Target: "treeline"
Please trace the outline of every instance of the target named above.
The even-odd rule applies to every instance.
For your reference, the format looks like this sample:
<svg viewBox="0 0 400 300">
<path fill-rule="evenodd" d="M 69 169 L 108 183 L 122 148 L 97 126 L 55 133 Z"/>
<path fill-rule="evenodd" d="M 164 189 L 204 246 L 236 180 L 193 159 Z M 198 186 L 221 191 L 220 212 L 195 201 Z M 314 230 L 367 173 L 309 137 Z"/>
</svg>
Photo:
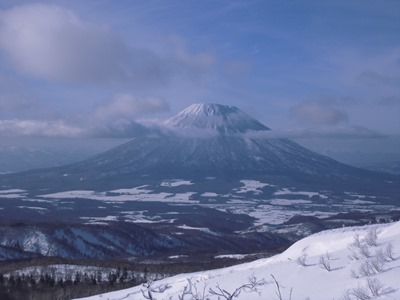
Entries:
<svg viewBox="0 0 400 300">
<path fill-rule="evenodd" d="M 106 274 L 100 271 L 88 273 L 87 272 L 77 271 L 72 274 L 68 274 L 64 277 L 57 276 L 53 273 L 44 272 L 37 276 L 30 274 L 27 275 L 23 273 L 9 274 L 6 275 L 0 274 L 0 299 L 5 300 L 65 300 L 93 295 L 134 286 L 147 281 L 148 277 L 146 273 L 139 276 L 126 268 L 119 268 L 114 271 L 111 271 Z"/>
</svg>

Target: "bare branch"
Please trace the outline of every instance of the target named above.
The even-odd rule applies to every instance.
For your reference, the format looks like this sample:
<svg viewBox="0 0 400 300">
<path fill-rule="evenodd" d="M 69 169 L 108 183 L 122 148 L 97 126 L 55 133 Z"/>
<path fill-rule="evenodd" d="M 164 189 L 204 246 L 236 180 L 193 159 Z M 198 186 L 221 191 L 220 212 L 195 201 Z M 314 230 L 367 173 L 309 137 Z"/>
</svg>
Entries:
<svg viewBox="0 0 400 300">
<path fill-rule="evenodd" d="M 279 283 L 274 276 L 274 275 L 271 274 L 271 278 L 272 277 L 274 282 L 276 286 L 276 295 L 277 295 L 279 300 L 282 300 L 283 299 L 282 296 L 280 288 L 280 284 Z"/>
<path fill-rule="evenodd" d="M 259 280 L 254 276 L 253 276 L 248 279 L 248 283 L 242 285 L 236 288 L 233 292 L 229 292 L 226 290 L 220 287 L 218 283 L 215 289 L 211 288 L 209 289 L 209 293 L 227 300 L 231 300 L 235 297 L 238 297 L 242 291 L 247 292 L 245 293 L 251 292 L 255 292 L 260 293 L 257 288 L 259 286 L 265 285 L 267 282 L 263 279 Z"/>
<path fill-rule="evenodd" d="M 273 274 L 271 274 L 271 278 L 272 277 L 276 287 L 275 295 L 276 294 L 278 298 L 278 300 L 283 300 L 283 298 L 281 290 L 281 286 L 279 282 L 277 280 Z M 293 288 L 291 288 L 289 294 L 289 300 L 291 300 L 292 296 Z"/>
</svg>

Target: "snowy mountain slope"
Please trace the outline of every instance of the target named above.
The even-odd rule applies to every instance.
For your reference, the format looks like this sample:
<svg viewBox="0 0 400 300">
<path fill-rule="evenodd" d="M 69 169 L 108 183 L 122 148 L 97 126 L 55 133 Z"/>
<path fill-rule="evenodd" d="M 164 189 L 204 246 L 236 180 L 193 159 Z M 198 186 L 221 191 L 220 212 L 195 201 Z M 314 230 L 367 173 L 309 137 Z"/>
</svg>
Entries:
<svg viewBox="0 0 400 300">
<path fill-rule="evenodd" d="M 308 237 L 296 243 L 280 255 L 244 264 L 222 269 L 203 272 L 180 275 L 154 282 L 150 285 L 137 287 L 110 293 L 89 297 L 81 299 L 92 300 L 149 299 L 149 290 L 153 299 L 229 299 L 228 294 L 233 295 L 237 290 L 237 299 L 245 300 L 266 299 L 290 299 L 301 300 L 308 299 L 312 300 L 329 299 L 343 300 L 360 299 L 400 299 L 400 222 L 395 223 L 344 228 L 322 232 Z M 185 291 L 186 296 L 179 298 Z"/>
</svg>

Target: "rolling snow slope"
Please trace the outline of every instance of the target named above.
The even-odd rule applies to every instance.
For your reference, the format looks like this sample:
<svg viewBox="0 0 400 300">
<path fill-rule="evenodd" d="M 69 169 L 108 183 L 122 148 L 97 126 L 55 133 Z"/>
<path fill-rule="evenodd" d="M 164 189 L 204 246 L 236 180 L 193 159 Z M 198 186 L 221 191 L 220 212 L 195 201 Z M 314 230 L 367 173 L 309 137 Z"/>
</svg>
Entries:
<svg viewBox="0 0 400 300">
<path fill-rule="evenodd" d="M 100 300 L 145 299 L 143 292 L 147 296 L 150 288 L 153 299 L 231 299 L 212 293 L 232 293 L 241 286 L 247 283 L 247 288 L 242 288 L 240 293 L 234 299 L 248 300 L 265 299 L 280 299 L 277 293 L 281 292 L 281 300 L 289 299 L 298 300 L 310 300 L 333 299 L 339 300 L 366 299 L 400 299 L 400 222 L 396 223 L 344 228 L 322 232 L 303 239 L 293 245 L 283 253 L 269 258 L 218 270 L 179 275 L 154 282 L 149 289 L 144 286 L 139 286 L 128 289 L 90 297 L 81 298 L 87 300 Z M 191 281 L 191 294 L 181 297 L 186 285 L 188 288 Z M 252 280 L 256 291 L 251 291 L 249 287 Z M 372 238 L 377 232 L 377 239 Z"/>
</svg>

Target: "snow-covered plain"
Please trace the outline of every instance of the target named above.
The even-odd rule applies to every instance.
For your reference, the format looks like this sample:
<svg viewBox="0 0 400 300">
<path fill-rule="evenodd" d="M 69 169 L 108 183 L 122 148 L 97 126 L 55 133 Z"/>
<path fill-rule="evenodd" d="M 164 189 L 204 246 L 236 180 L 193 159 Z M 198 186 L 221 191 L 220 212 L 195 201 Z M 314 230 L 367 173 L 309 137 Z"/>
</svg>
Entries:
<svg viewBox="0 0 400 300">
<path fill-rule="evenodd" d="M 33 196 L 28 194 L 27 190 L 17 189 L 0 190 L 0 199 L 31 202 L 29 205 L 18 205 L 24 209 L 38 207 L 36 211 L 42 214 L 51 212 L 53 206 L 58 210 L 70 210 L 75 201 L 82 199 L 101 201 L 107 204 L 142 202 L 158 202 L 170 205 L 187 206 L 196 205 L 231 213 L 248 215 L 254 218 L 254 225 L 258 226 L 263 224 L 278 225 L 297 215 L 312 216 L 325 218 L 334 214 L 358 211 L 362 212 L 385 211 L 395 210 L 396 206 L 383 204 L 376 196 L 347 192 L 339 196 L 330 190 L 317 191 L 310 191 L 298 189 L 294 187 L 277 186 L 267 182 L 263 182 L 244 178 L 240 180 L 239 186 L 223 193 L 211 189 L 204 191 L 200 191 L 195 182 L 181 179 L 161 180 L 153 185 L 143 185 L 99 192 L 91 190 L 72 190 Z M 115 220 L 139 223 L 157 223 L 167 221 L 162 218 L 157 219 L 149 213 L 143 214 L 134 213 L 126 214 L 116 211 L 113 215 Z M 92 224 L 99 222 L 107 222 L 111 220 L 111 215 L 107 217 L 84 215 L 85 220 Z M 207 180 L 213 180 L 216 178 L 208 178 Z M 51 208 L 46 203 L 52 204 Z M 31 204 L 37 201 L 37 205 Z M 327 208 L 328 204 L 330 208 L 328 212 Z"/>
<path fill-rule="evenodd" d="M 319 300 L 324 299 L 349 300 L 358 299 L 400 299 L 400 222 L 395 223 L 373 225 L 367 226 L 342 228 L 318 233 L 298 241 L 283 253 L 269 258 L 221 269 L 188 274 L 183 274 L 153 282 L 150 287 L 141 286 L 85 298 L 85 300 L 99 300 L 146 299 L 143 294 L 148 295 L 148 290 L 152 290 L 153 299 L 228 299 L 212 293 L 222 293 L 233 294 L 239 287 L 240 293 L 234 299 L 248 300 L 265 299 Z M 191 287 L 192 295 L 197 293 L 196 298 L 190 295 L 180 298 L 185 288 Z M 375 232 L 377 234 L 376 245 L 372 241 Z M 280 299 L 277 293 L 281 293 Z"/>
<path fill-rule="evenodd" d="M 176 193 L 170 192 L 156 192 L 146 185 L 103 192 L 97 192 L 89 190 L 76 190 L 40 195 L 35 199 L 25 198 L 25 193 L 9 194 L 13 197 L 20 198 L 24 201 L 36 202 L 44 202 L 59 201 L 67 199 L 86 199 L 102 201 L 109 204 L 121 202 L 161 202 L 176 205 L 198 205 L 239 214 L 246 214 L 255 218 L 254 225 L 271 224 L 277 225 L 287 221 L 293 216 L 298 215 L 321 217 L 328 217 L 337 213 L 357 210 L 366 212 L 377 211 L 384 209 L 391 210 L 396 209 L 392 206 L 385 207 L 370 200 L 372 197 L 363 196 L 360 200 L 357 195 L 347 195 L 352 199 L 345 199 L 339 204 L 329 204 L 333 211 L 327 212 L 325 206 L 320 204 L 318 200 L 312 200 L 312 196 L 317 196 L 321 199 L 328 199 L 324 192 L 294 191 L 289 188 L 282 188 L 273 194 L 274 198 L 270 199 L 262 199 L 264 187 L 273 185 L 252 180 L 241 180 L 242 187 L 232 190 L 232 194 L 222 195 L 211 191 L 200 194 L 193 192 Z M 138 215 L 133 213 L 125 216 L 115 216 L 116 219 L 139 223 L 151 223 L 164 222 L 164 219 L 155 219 L 147 215 Z M 244 198 L 242 193 L 253 193 L 257 198 L 248 197 Z M 90 223 L 102 221 L 101 217 L 88 219 Z M 201 203 L 197 196 L 208 198 L 209 202 Z M 175 181 L 180 185 L 189 185 L 190 181 L 185 182 Z M 216 202 L 213 198 L 225 199 L 224 203 Z M 71 209 L 59 205 L 57 209 Z M 103 219 L 103 221 L 110 221 L 110 219 Z M 298 196 L 297 200 L 294 196 Z"/>
<path fill-rule="evenodd" d="M 252 192 L 256 194 L 258 194 L 262 193 L 262 189 L 267 186 L 274 186 L 267 183 L 263 183 L 259 181 L 253 180 L 241 180 L 240 182 L 244 185 L 237 190 L 236 193 L 245 193 Z"/>
<path fill-rule="evenodd" d="M 185 203 L 192 204 L 200 202 L 198 201 L 189 199 L 195 194 L 195 192 L 177 193 L 151 193 L 154 191 L 150 190 L 141 189 L 141 186 L 136 188 L 128 189 L 122 189 L 109 192 L 98 192 L 86 190 L 78 191 L 80 190 L 61 192 L 51 194 L 41 195 L 40 197 L 46 198 L 61 199 L 72 199 L 79 198 L 95 200 L 106 201 L 124 202 L 129 201 L 151 201 L 171 203 Z"/>
<path fill-rule="evenodd" d="M 175 187 L 185 185 L 192 185 L 194 184 L 190 181 L 186 180 L 174 179 L 175 180 L 164 181 L 159 185 L 169 187 Z"/>
</svg>

